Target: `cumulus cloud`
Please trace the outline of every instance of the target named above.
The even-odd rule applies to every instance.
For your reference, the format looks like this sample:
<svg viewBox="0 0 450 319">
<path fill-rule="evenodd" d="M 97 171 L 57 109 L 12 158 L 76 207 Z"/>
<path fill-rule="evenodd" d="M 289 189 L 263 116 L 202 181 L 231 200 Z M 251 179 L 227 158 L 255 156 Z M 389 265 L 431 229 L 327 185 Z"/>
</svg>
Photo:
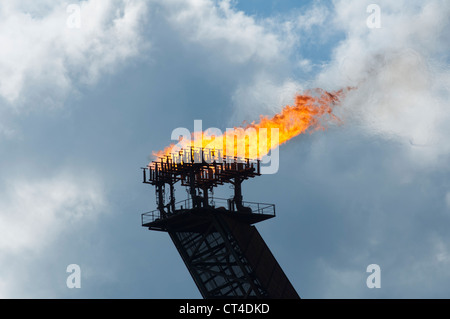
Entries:
<svg viewBox="0 0 450 319">
<path fill-rule="evenodd" d="M 18 253 L 36 251 L 39 247 L 52 241 L 62 229 L 82 221 L 95 219 L 105 206 L 104 195 L 100 186 L 95 180 L 65 175 L 58 175 L 51 179 L 37 180 L 19 179 L 5 182 L 7 188 L 4 192 L 0 204 L 0 231 L 2 235 L 0 239 L 0 248 L 3 254 L 8 253 Z"/>
<path fill-rule="evenodd" d="M 356 88 L 347 94 L 342 107 L 335 109 L 343 120 L 345 127 L 333 136 L 329 133 L 312 146 L 311 163 L 304 171 L 316 170 L 313 174 L 316 183 L 323 178 L 321 186 L 340 181 L 325 191 L 327 201 L 336 204 L 328 212 L 339 212 L 339 220 L 346 220 L 340 227 L 349 232 L 337 237 L 343 250 L 358 262 L 354 263 L 342 259 L 343 253 L 338 249 L 322 260 L 326 274 L 330 273 L 329 290 L 322 290 L 322 295 L 351 297 L 355 296 L 374 297 L 381 296 L 396 297 L 447 296 L 449 276 L 443 269 L 448 266 L 448 235 L 444 225 L 448 225 L 448 186 L 448 159 L 450 154 L 449 103 L 450 96 L 449 37 L 446 31 L 449 27 L 450 5 L 443 1 L 377 1 L 381 11 L 381 28 L 369 28 L 366 23 L 369 15 L 366 10 L 371 1 L 335 1 L 332 15 L 334 28 L 343 34 L 342 40 L 334 47 L 329 61 L 317 75 L 312 85 L 332 90 L 349 86 Z M 366 289 L 364 280 L 354 281 L 357 277 L 365 279 L 364 268 L 370 263 L 379 263 L 383 271 L 384 285 L 379 291 Z M 340 179 L 340 174 L 349 174 L 351 180 Z M 359 145 L 358 149 L 342 150 L 350 145 Z M 335 163 L 328 163 L 327 156 Z"/>
<path fill-rule="evenodd" d="M 217 5 L 212 1 L 208 0 L 190 0 L 188 1 L 180 0 L 159 1 L 167 11 L 167 17 L 169 21 L 182 35 L 185 39 L 214 52 L 215 56 L 234 63 L 245 63 L 251 60 L 262 61 L 271 61 L 276 60 L 283 56 L 281 53 L 290 45 L 280 39 L 278 34 L 270 30 L 268 24 L 261 21 L 256 21 L 254 17 L 247 16 L 244 12 L 236 10 L 231 4 L 230 0 L 219 1 Z"/>
<path fill-rule="evenodd" d="M 78 3 L 81 10 L 81 28 L 67 28 L 67 5 L 47 0 L 5 0 L 0 5 L 0 95 L 6 104 L 31 109 L 34 101 L 48 105 L 56 104 L 79 86 L 98 83 L 102 76 L 114 71 L 125 61 L 138 55 L 147 41 L 142 37 L 141 28 L 148 6 L 157 18 L 148 33 L 159 33 L 155 40 L 179 41 L 175 47 L 191 47 L 196 59 L 207 57 L 213 62 L 202 71 L 207 79 L 217 77 L 220 86 L 228 75 L 232 80 L 225 84 L 236 113 L 229 125 L 238 125 L 243 120 L 257 120 L 259 115 L 275 112 L 284 105 L 291 104 L 295 93 L 314 86 L 332 90 L 355 85 L 339 112 L 345 123 L 354 128 L 351 140 L 362 139 L 361 131 L 374 136 L 402 142 L 412 151 L 432 160 L 450 151 L 448 98 L 450 85 L 448 49 L 449 5 L 441 1 L 414 2 L 406 1 L 381 1 L 381 29 L 369 29 L 366 24 L 368 1 L 334 1 L 330 8 L 316 1 L 304 11 L 268 18 L 247 15 L 234 7 L 231 1 L 186 0 L 155 0 L 147 2 L 134 0 L 86 1 Z M 418 175 L 390 143 L 377 147 L 352 148 L 343 129 L 336 135 L 324 134 L 299 166 L 297 153 L 292 158 L 292 165 L 280 194 L 287 222 L 284 226 L 304 227 L 304 232 L 319 233 L 314 251 L 305 246 L 305 252 L 311 253 L 308 263 L 317 267 L 319 281 L 308 287 L 299 287 L 302 296 L 317 287 L 318 297 L 368 296 L 365 284 L 367 263 L 379 262 L 385 274 L 405 274 L 382 282 L 400 286 L 399 291 L 409 284 L 421 296 L 422 284 L 439 285 L 440 269 L 448 268 L 449 250 L 445 231 L 433 230 L 433 222 L 445 225 L 447 220 L 437 213 L 430 220 L 424 211 L 450 207 L 450 196 L 446 185 L 444 193 L 433 176 Z M 5 181 L 0 206 L 0 263 L 10 262 L 0 276 L 0 296 L 8 296 L 21 281 L 18 269 L 27 270 L 30 256 L 57 242 L 67 227 L 82 225 L 103 210 L 106 199 L 101 186 L 92 178 L 58 174 L 48 179 L 31 179 L 12 176 Z M 314 54 L 305 57 L 302 50 L 313 41 L 320 41 L 318 53 L 330 53 L 330 60 L 317 67 L 323 57 L 316 60 Z M 318 210 L 323 218 L 316 224 L 328 226 L 332 232 L 313 230 L 311 220 Z M 426 276 L 417 283 L 410 283 L 411 274 L 424 274 L 422 266 L 438 275 Z M 302 206 L 312 208 L 310 213 L 288 215 L 299 208 L 300 197 Z M 15 132 L 0 122 L 0 134 L 10 135 Z M 172 43 L 158 41 L 159 51 L 169 50 Z M 180 52 L 180 63 L 192 63 L 191 57 Z M 297 71 L 306 71 L 313 81 L 302 80 Z M 383 296 L 392 296 L 392 289 L 383 285 Z M 340 42 L 326 43 L 337 32 Z M 340 256 L 349 256 L 354 259 L 349 265 Z M 165 65 L 170 60 L 162 60 L 160 65 L 167 76 Z M 401 174 L 406 171 L 413 177 L 403 180 Z M 227 75 L 214 73 L 219 69 L 231 73 Z M 320 251 L 321 239 L 328 250 Z M 346 255 L 334 246 L 345 247 Z M 430 233 L 437 234 L 430 243 Z M 420 184 L 428 180 L 428 188 Z M 170 28 L 158 29 L 158 24 Z M 182 74 L 188 80 L 191 74 Z"/>
<path fill-rule="evenodd" d="M 195 51 L 197 55 L 205 56 L 208 65 L 206 69 L 210 72 L 214 70 L 220 74 L 210 76 L 227 79 L 233 78 L 230 90 L 232 114 L 227 125 L 239 125 L 243 120 L 250 121 L 257 120 L 260 114 L 268 114 L 278 111 L 285 104 L 292 103 L 295 93 L 302 89 L 300 83 L 290 76 L 292 69 L 290 58 L 298 42 L 298 31 L 322 24 L 327 13 L 319 10 L 319 6 L 315 6 L 303 16 L 293 16 L 286 20 L 280 18 L 251 16 L 241 11 L 229 0 L 216 1 L 206 0 L 193 0 L 185 1 L 178 0 L 160 1 L 156 0 L 152 2 L 157 5 L 161 14 L 167 23 L 183 44 Z M 303 58 L 294 68 L 311 69 L 311 62 Z"/>
<path fill-rule="evenodd" d="M 211 54 L 218 64 L 245 66 L 249 75 L 232 92 L 232 102 L 236 111 L 235 118 L 253 120 L 290 102 L 296 92 L 313 87 L 334 90 L 349 86 L 357 87 L 348 94 L 344 105 L 337 109 L 348 128 L 331 137 L 321 137 L 300 165 L 297 160 L 292 160 L 287 179 L 283 185 L 292 192 L 292 197 L 280 192 L 281 198 L 293 206 L 286 207 L 287 213 L 298 209 L 297 199 L 305 189 L 321 199 L 317 201 L 306 196 L 301 204 L 312 209 L 304 215 L 325 212 L 321 222 L 340 234 L 334 238 L 325 231 L 317 237 L 328 245 L 336 240 L 343 249 L 333 247 L 322 256 L 314 255 L 310 259 L 314 265 L 320 259 L 320 277 L 325 276 L 320 297 L 370 296 L 365 285 L 366 267 L 369 263 L 379 262 L 383 268 L 400 275 L 387 281 L 388 288 L 379 294 L 405 296 L 405 287 L 412 288 L 408 293 L 421 296 L 421 284 L 429 280 L 429 285 L 442 285 L 435 275 L 423 274 L 423 280 L 408 283 L 412 275 L 419 275 L 422 266 L 433 272 L 448 260 L 448 248 L 429 241 L 433 233 L 437 233 L 437 241 L 447 242 L 446 233 L 433 229 L 433 223 L 445 224 L 448 219 L 435 215 L 429 217 L 427 212 L 442 209 L 442 196 L 438 195 L 439 206 L 431 194 L 442 194 L 441 186 L 435 176 L 427 175 L 427 170 L 418 172 L 407 160 L 420 160 L 426 166 L 450 151 L 448 122 L 449 116 L 449 42 L 448 34 L 450 6 L 442 1 L 381 1 L 381 29 L 367 27 L 367 7 L 371 1 L 334 1 L 333 6 L 324 10 L 317 3 L 296 17 L 289 15 L 285 21 L 249 17 L 230 6 L 230 2 L 194 1 L 173 1 L 161 3 L 172 26 L 189 46 L 198 46 Z M 303 57 L 307 39 L 320 39 L 324 35 L 329 38 L 330 34 L 339 35 L 339 42 L 325 43 L 318 53 L 330 52 L 330 59 L 318 69 L 310 66 L 320 61 Z M 313 81 L 302 81 L 291 75 L 288 68 L 315 71 Z M 356 261 L 350 264 L 342 261 L 343 250 Z M 339 226 L 327 220 L 334 211 L 336 220 L 342 222 Z M 376 145 L 365 145 L 367 134 Z M 292 213 L 288 218 L 292 225 L 297 219 Z M 312 225 L 308 219 L 305 229 Z M 240 120 L 233 120 L 232 124 L 239 124 Z M 293 177 L 298 170 L 298 179 Z M 403 154 L 405 149 L 412 153 Z"/>
<path fill-rule="evenodd" d="M 0 297 L 9 298 L 17 289 L 21 290 L 20 284 L 24 274 L 16 270 L 29 271 L 33 268 L 32 262 L 47 247 L 54 244 L 63 232 L 84 225 L 89 221 L 93 221 L 105 210 L 106 202 L 102 187 L 96 180 L 91 177 L 69 176 L 61 174 L 48 179 L 19 178 L 5 181 L 3 186 L 7 189 L 3 191 L 0 203 L 0 261 L 3 266 L 0 276 Z"/>
<path fill-rule="evenodd" d="M 246 85 L 239 86 L 234 92 L 232 97 L 234 109 L 236 110 L 228 125 L 236 125 L 245 120 L 250 122 L 254 120 L 258 120 L 259 115 L 279 113 L 280 108 L 285 105 L 292 105 L 296 94 L 301 93 L 305 86 L 293 79 L 286 79 L 280 83 L 267 74 L 258 74 L 252 82 Z"/>
<path fill-rule="evenodd" d="M 94 222 L 105 209 L 107 200 L 100 178 L 82 174 L 89 168 L 77 167 L 78 175 L 47 172 L 46 178 L 34 173 L 29 175 L 17 169 L 21 160 L 15 152 L 8 152 L 9 142 L 3 139 L 9 137 L 19 141 L 13 148 L 26 150 L 27 157 L 33 157 L 31 144 L 34 137 L 26 125 L 16 129 L 15 121 L 24 123 L 39 111 L 45 111 L 63 105 L 68 98 L 87 87 L 95 87 L 104 76 L 114 74 L 126 63 L 139 56 L 149 45 L 143 34 L 148 2 L 139 0 L 83 1 L 64 2 L 48 0 L 5 0 L 0 3 L 0 138 L 2 138 L 4 173 L 0 182 L 0 262 L 3 266 L 0 276 L 0 297 L 53 295 L 52 291 L 46 294 L 38 289 L 31 291 L 27 282 L 36 267 L 41 267 L 43 262 L 53 265 L 54 249 L 65 249 L 57 245 L 73 230 Z M 47 136 L 37 142 L 42 144 L 39 150 L 51 156 L 58 146 L 52 145 Z M 38 170 L 44 166 L 35 156 L 33 162 Z M 37 280 L 43 280 L 43 275 L 51 272 L 41 271 Z M 55 130 L 50 135 L 65 134 Z M 65 159 L 57 158 L 58 163 Z"/>
<path fill-rule="evenodd" d="M 351 5 L 344 1 L 335 1 L 334 25 L 345 33 L 346 37 L 334 51 L 332 59 L 327 67 L 317 77 L 317 85 L 325 87 L 354 86 L 358 88 L 348 95 L 344 116 L 357 120 L 366 132 L 408 144 L 412 153 L 428 163 L 441 155 L 450 153 L 450 131 L 446 124 L 450 118 L 450 109 L 447 104 L 450 97 L 450 69 L 448 63 L 448 54 L 450 43 L 448 34 L 450 9 L 450 5 L 441 1 L 415 2 L 398 1 L 394 3 L 385 1 L 379 3 L 381 11 L 381 28 L 369 28 L 366 23 L 367 16 L 366 9 L 369 2 L 361 2 Z"/>
<path fill-rule="evenodd" d="M 40 104 L 54 105 L 59 103 L 74 88 L 74 84 L 91 84 L 96 82 L 100 75 L 114 71 L 123 61 L 138 54 L 144 43 L 140 28 L 147 7 L 144 1 L 127 1 L 123 0 L 107 1 L 83 1 L 73 5 L 79 10 L 68 10 L 68 4 L 63 2 L 47 1 L 5 0 L 0 3 L 0 43 L 2 47 L 0 54 L 0 95 L 9 105 L 23 105 L 27 103 L 27 107 L 32 107 L 30 102 L 38 100 Z M 72 23 L 74 13 L 81 24 Z"/>
</svg>

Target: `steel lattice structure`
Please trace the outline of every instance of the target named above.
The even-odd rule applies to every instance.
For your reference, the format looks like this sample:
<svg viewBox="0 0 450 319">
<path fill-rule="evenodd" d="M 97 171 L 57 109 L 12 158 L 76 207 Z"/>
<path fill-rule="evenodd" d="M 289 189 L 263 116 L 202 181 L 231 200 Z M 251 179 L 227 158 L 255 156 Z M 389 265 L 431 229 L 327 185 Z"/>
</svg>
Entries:
<svg viewBox="0 0 450 319">
<path fill-rule="evenodd" d="M 143 182 L 155 186 L 157 210 L 142 214 L 142 226 L 152 230 L 167 232 L 170 236 L 203 297 L 208 298 L 300 298 L 253 224 L 275 217 L 275 205 L 270 204 L 243 202 L 241 184 L 244 180 L 260 175 L 260 162 L 247 159 L 225 158 L 210 150 L 190 148 L 160 159 L 143 169 Z M 230 182 L 234 187 L 234 196 L 229 199 L 217 199 L 209 197 L 209 193 L 213 188 Z M 178 182 L 189 189 L 190 196 L 186 201 L 175 202 L 174 185 Z M 170 200 L 168 204 L 164 202 L 166 185 L 170 186 Z"/>
</svg>

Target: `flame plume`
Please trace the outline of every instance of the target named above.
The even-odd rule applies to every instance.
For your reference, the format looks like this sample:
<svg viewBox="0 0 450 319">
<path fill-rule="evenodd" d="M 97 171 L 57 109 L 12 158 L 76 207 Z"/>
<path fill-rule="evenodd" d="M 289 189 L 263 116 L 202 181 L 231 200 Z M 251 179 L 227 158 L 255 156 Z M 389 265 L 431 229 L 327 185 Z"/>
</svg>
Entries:
<svg viewBox="0 0 450 319">
<path fill-rule="evenodd" d="M 320 89 L 311 90 L 296 96 L 294 105 L 287 105 L 277 114 L 270 118 L 266 116 L 261 115 L 258 123 L 253 122 L 242 127 L 237 127 L 228 130 L 220 136 L 215 136 L 208 131 L 202 132 L 194 132 L 190 139 L 182 139 L 176 144 L 172 144 L 163 150 L 152 153 L 157 158 L 171 155 L 182 149 L 186 149 L 189 147 L 200 147 L 206 149 L 211 149 L 224 156 L 237 157 L 244 157 L 252 159 L 259 159 L 268 154 L 270 150 L 285 143 L 294 137 L 304 133 L 326 128 L 325 123 L 332 121 L 340 121 L 333 113 L 333 107 L 339 104 L 346 91 L 351 88 L 330 92 Z M 273 128 L 278 130 L 278 138 L 273 138 Z"/>
</svg>

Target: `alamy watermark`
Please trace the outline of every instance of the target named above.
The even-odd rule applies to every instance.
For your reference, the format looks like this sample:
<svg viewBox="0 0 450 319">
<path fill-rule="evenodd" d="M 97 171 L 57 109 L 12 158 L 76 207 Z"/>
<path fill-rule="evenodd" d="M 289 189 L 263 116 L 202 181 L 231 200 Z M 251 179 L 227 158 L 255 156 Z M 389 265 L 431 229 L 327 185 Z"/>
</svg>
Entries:
<svg viewBox="0 0 450 319">
<path fill-rule="evenodd" d="M 367 266 L 366 272 L 371 273 L 368 277 L 367 276 L 366 283 L 367 287 L 371 289 L 374 288 L 381 288 L 381 269 L 379 265 L 377 264 L 371 264 Z"/>
<path fill-rule="evenodd" d="M 381 9 L 379 5 L 375 4 L 371 4 L 367 6 L 366 11 L 366 12 L 371 14 L 367 17 L 366 23 L 367 27 L 371 29 L 380 28 L 381 28 Z"/>
<path fill-rule="evenodd" d="M 188 145 L 192 145 L 196 148 L 219 150 L 215 153 L 215 157 L 212 157 L 208 160 L 212 161 L 221 156 L 218 154 L 226 154 L 227 156 L 234 157 L 239 161 L 247 158 L 254 159 L 260 159 L 260 174 L 276 174 L 279 168 L 279 128 L 257 128 L 251 127 L 245 128 L 227 128 L 224 134 L 219 128 L 210 128 L 203 130 L 202 120 L 194 120 L 194 133 L 192 134 L 190 130 L 184 127 L 178 127 L 173 130 L 171 136 L 171 140 L 179 142 L 172 148 L 171 154 L 175 154 Z M 206 158 L 195 158 L 191 159 L 196 163 L 202 162 Z M 203 138 L 207 139 L 206 146 Z M 226 142 L 222 141 L 224 137 Z"/>
<path fill-rule="evenodd" d="M 80 29 L 82 25 L 81 12 L 81 6 L 77 4 L 69 4 L 66 9 L 66 12 L 68 15 L 66 22 L 66 26 L 70 29 Z"/>
<path fill-rule="evenodd" d="M 75 264 L 71 264 L 67 266 L 66 271 L 66 272 L 71 274 L 66 278 L 66 284 L 69 289 L 77 288 L 81 288 L 81 269 L 79 265 Z"/>
</svg>

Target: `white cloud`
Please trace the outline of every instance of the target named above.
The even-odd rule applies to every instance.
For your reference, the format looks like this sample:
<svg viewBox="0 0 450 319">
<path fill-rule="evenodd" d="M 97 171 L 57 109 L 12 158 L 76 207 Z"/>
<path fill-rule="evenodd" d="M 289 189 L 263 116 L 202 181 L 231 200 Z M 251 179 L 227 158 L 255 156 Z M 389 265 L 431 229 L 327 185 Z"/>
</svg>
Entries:
<svg viewBox="0 0 450 319">
<path fill-rule="evenodd" d="M 0 275 L 0 298 L 10 298 L 15 295 L 19 297 L 32 292 L 39 293 L 39 288 L 35 287 L 31 292 L 26 289 L 30 284 L 22 279 L 27 275 L 22 272 L 30 272 L 33 268 L 33 263 L 47 247 L 55 244 L 62 234 L 66 234 L 71 230 L 82 227 L 88 222 L 94 221 L 105 209 L 105 196 L 101 187 L 96 180 L 91 177 L 70 176 L 62 174 L 45 180 L 25 179 L 9 180 L 5 181 L 6 190 L 2 195 L 0 202 L 0 263 L 4 266 Z"/>
<path fill-rule="evenodd" d="M 355 84 L 359 87 L 349 95 L 342 113 L 359 123 L 366 132 L 406 142 L 412 149 L 435 156 L 450 151 L 448 120 L 449 116 L 448 102 L 450 83 L 448 63 L 449 39 L 444 31 L 448 28 L 449 5 L 442 2 L 382 2 L 382 29 L 368 29 L 366 23 L 368 2 L 355 1 L 351 3 L 335 1 L 335 11 L 321 11 L 317 4 L 296 19 L 289 15 L 284 22 L 279 17 L 269 20 L 248 16 L 232 7 L 229 1 L 216 2 L 204 0 L 154 0 L 159 6 L 156 14 L 163 16 L 187 45 L 200 48 L 202 57 L 207 55 L 225 70 L 230 65 L 247 77 L 230 90 L 234 107 L 239 113 L 230 125 L 239 124 L 242 119 L 257 120 L 259 115 L 278 111 L 280 107 L 291 103 L 295 93 L 310 86 L 322 86 L 327 90 Z M 59 4 L 52 0 L 35 1 L 31 0 L 7 0 L 0 3 L 0 95 L 11 104 L 32 107 L 30 101 L 52 105 L 63 99 L 79 84 L 94 84 L 105 74 L 113 71 L 126 60 L 138 55 L 142 47 L 141 24 L 148 2 L 123 0 L 79 2 L 82 8 L 82 29 L 66 28 L 66 4 Z M 37 254 L 44 247 L 51 247 L 69 227 L 82 225 L 104 209 L 104 196 L 101 188 L 93 178 L 58 175 L 45 180 L 29 179 L 12 180 L 0 199 L 0 264 L 9 263 L 0 275 L 0 296 L 7 297 L 15 286 L 24 281 L 11 262 Z M 345 32 L 346 36 L 335 49 L 331 60 L 313 83 L 300 82 L 290 76 L 291 68 L 311 70 L 314 62 L 301 56 L 302 39 L 329 32 L 330 26 Z M 322 294 L 331 297 L 365 295 L 365 269 L 353 262 L 350 266 L 332 262 L 332 253 L 320 268 L 324 276 Z M 397 225 L 391 214 L 387 217 L 376 212 L 373 219 L 379 221 L 381 235 Z M 434 255 L 418 254 L 417 258 L 433 256 L 444 266 L 448 266 L 448 246 L 439 246 Z M 341 162 L 330 152 L 327 158 L 331 162 L 338 160 L 323 183 L 328 185 Z M 358 175 L 350 181 L 354 184 L 367 169 L 365 162 L 357 169 L 350 167 L 347 172 Z M 383 184 L 376 190 L 365 184 L 362 190 L 373 190 L 374 197 L 383 197 Z M 382 236 L 373 235 L 373 240 L 382 245 L 393 245 Z M 0 123 L 0 134 L 15 134 L 10 128 Z M 399 208 L 388 201 L 398 202 L 389 198 L 380 200 L 382 206 Z M 342 198 L 352 195 L 340 186 Z M 27 259 L 17 269 L 27 270 Z M 405 248 L 418 238 L 411 235 Z M 450 208 L 450 194 L 444 198 Z M 297 56 L 294 50 L 297 45 L 301 48 Z M 320 180 L 321 171 L 312 178 Z M 412 277 L 405 274 L 405 283 Z M 321 149 L 319 159 L 324 163 Z M 316 161 L 312 167 L 320 167 Z M 328 20 L 334 17 L 333 24 Z M 156 29 L 149 32 L 162 32 Z"/>
<path fill-rule="evenodd" d="M 271 75 L 261 73 L 256 76 L 253 82 L 246 85 L 242 85 L 236 89 L 233 95 L 233 100 L 235 112 L 233 117 L 230 120 L 230 125 L 237 125 L 246 120 L 248 121 L 259 120 L 258 115 L 270 115 L 279 112 L 282 107 L 286 105 L 292 105 L 296 94 L 301 93 L 303 86 L 293 79 L 287 79 L 281 83 L 274 80 Z"/>
<path fill-rule="evenodd" d="M 51 179 L 43 180 L 22 179 L 4 182 L 7 187 L 0 202 L 0 234 L 0 250 L 3 254 L 8 253 L 14 254 L 38 250 L 42 246 L 52 242 L 62 230 L 74 224 L 87 220 L 93 220 L 104 208 L 104 197 L 100 185 L 93 179 L 71 176 L 59 175 Z"/>
<path fill-rule="evenodd" d="M 344 116 L 358 120 L 367 132 L 402 142 L 410 146 L 409 150 L 423 162 L 428 163 L 450 152 L 450 131 L 447 124 L 450 119 L 450 109 L 447 104 L 450 97 L 450 70 L 448 62 L 448 54 L 450 43 L 446 30 L 450 27 L 450 5 L 439 1 L 419 2 L 401 1 L 391 2 L 383 1 L 379 3 L 381 10 L 381 29 L 369 29 L 365 23 L 368 15 L 365 10 L 369 2 L 359 2 L 353 6 L 344 1 L 336 1 L 335 25 L 346 33 L 346 37 L 334 51 L 333 59 L 325 70 L 317 78 L 317 85 L 327 88 L 334 88 L 346 86 L 354 86 L 358 88 L 350 93 L 346 102 Z"/>
<path fill-rule="evenodd" d="M 264 18 L 247 15 L 232 5 L 232 1 L 226 0 L 219 1 L 203 0 L 154 0 L 168 24 L 180 38 L 184 45 L 194 48 L 197 55 L 204 56 L 210 70 L 221 74 L 209 74 L 205 76 L 216 77 L 233 78 L 233 86 L 229 88 L 232 101 L 233 113 L 227 125 L 238 125 L 244 120 L 250 121 L 258 120 L 260 114 L 271 114 L 278 111 L 283 106 L 293 102 L 294 95 L 303 88 L 295 79 L 288 78 L 293 68 L 289 60 L 298 40 L 297 32 L 302 29 L 323 23 L 324 16 L 315 6 L 307 20 L 297 16 L 284 20 L 272 17 Z M 304 58 L 295 68 L 311 69 L 311 62 Z"/>
<path fill-rule="evenodd" d="M 247 63 L 251 61 L 262 62 L 273 62 L 283 57 L 283 52 L 289 48 L 290 44 L 282 40 L 278 34 L 270 29 L 270 23 L 266 21 L 257 21 L 252 17 L 248 16 L 232 7 L 229 0 L 219 1 L 217 5 L 212 1 L 208 0 L 165 0 L 160 2 L 167 11 L 168 19 L 172 26 L 187 40 L 209 50 L 219 58 L 234 63 Z"/>
<path fill-rule="evenodd" d="M 141 36 L 140 26 L 146 10 L 146 2 L 135 0 L 95 1 L 91 0 L 79 2 L 81 22 L 81 28 L 70 28 L 67 23 L 71 13 L 66 11 L 68 4 L 54 1 L 37 1 L 15 0 L 5 0 L 0 3 L 0 42 L 2 49 L 0 53 L 0 96 L 13 105 L 21 104 L 32 101 L 41 104 L 58 104 L 73 88 L 74 84 L 82 83 L 86 84 L 95 83 L 101 74 L 112 72 L 125 60 L 138 54 L 144 42 Z"/>
<path fill-rule="evenodd" d="M 331 12 L 329 8 L 323 5 L 316 1 L 313 5 L 304 12 L 300 13 L 296 18 L 294 25 L 298 32 L 309 32 L 315 26 L 321 26 L 327 23 L 327 21 L 330 17 Z"/>
</svg>

